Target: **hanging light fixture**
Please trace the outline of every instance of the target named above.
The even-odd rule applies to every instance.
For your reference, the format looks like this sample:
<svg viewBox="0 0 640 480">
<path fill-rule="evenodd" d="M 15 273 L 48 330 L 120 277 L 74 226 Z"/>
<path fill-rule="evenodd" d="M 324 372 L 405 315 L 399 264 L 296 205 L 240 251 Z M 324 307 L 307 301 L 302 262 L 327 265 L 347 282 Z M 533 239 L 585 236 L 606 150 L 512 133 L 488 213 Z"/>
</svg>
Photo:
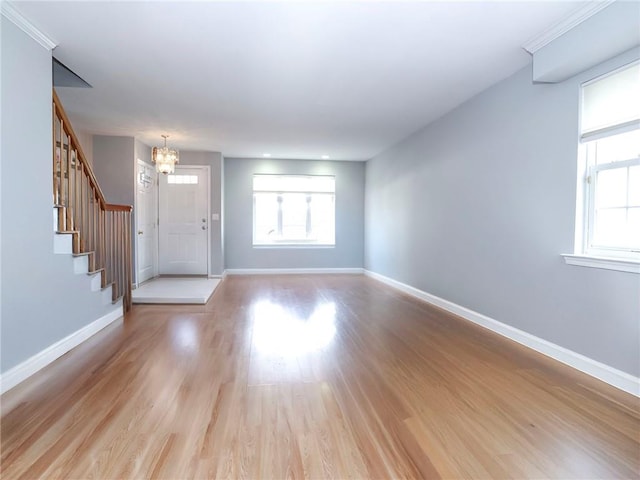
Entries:
<svg viewBox="0 0 640 480">
<path fill-rule="evenodd" d="M 172 149 L 167 147 L 167 141 L 168 135 L 161 135 L 164 139 L 164 147 L 153 147 L 152 152 L 152 159 L 156 166 L 156 171 L 165 174 L 174 173 L 175 169 L 175 164 L 179 163 L 179 154 L 178 150 Z"/>
</svg>

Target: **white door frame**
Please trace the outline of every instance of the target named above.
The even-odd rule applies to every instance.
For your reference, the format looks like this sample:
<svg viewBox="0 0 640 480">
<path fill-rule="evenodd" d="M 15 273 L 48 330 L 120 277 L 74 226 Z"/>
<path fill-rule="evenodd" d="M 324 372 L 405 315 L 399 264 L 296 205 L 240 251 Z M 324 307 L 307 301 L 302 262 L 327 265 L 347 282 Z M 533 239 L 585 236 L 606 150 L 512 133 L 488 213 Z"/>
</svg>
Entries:
<svg viewBox="0 0 640 480">
<path fill-rule="evenodd" d="M 193 165 L 179 164 L 174 167 L 177 174 L 178 170 L 184 168 L 205 170 L 207 182 L 207 193 L 207 233 L 207 271 L 206 275 L 209 279 L 212 270 L 211 245 L 211 168 L 207 165 Z M 158 259 L 162 253 L 160 250 L 160 230 L 158 227 L 157 232 L 157 243 Z M 158 219 L 160 214 L 159 209 L 161 190 L 159 180 L 158 183 L 158 190 L 157 194 L 158 210 Z M 155 268 L 159 268 L 157 264 Z M 159 259 L 157 263 L 159 264 Z"/>
<path fill-rule="evenodd" d="M 137 157 L 136 161 L 135 180 L 134 213 L 135 211 L 135 223 L 133 233 L 135 237 L 134 247 L 136 258 L 136 262 L 133 274 L 133 288 L 138 288 L 140 283 L 138 275 L 139 271 L 139 262 L 140 258 L 139 253 L 138 237 L 137 232 L 139 229 L 138 220 L 139 222 L 139 217 L 137 213 L 140 207 L 138 204 L 138 165 L 141 164 L 155 172 L 155 167 Z M 155 237 L 153 243 L 155 251 L 153 253 L 154 257 L 153 266 L 153 278 L 158 277 L 158 268 L 159 250 L 158 252 L 159 239 L 158 234 L 159 230 L 155 227 Z M 157 174 L 151 180 L 156 184 L 154 201 L 156 206 L 156 216 L 155 223 L 157 228 L 158 219 L 158 213 L 159 201 L 158 192 L 159 188 Z"/>
</svg>

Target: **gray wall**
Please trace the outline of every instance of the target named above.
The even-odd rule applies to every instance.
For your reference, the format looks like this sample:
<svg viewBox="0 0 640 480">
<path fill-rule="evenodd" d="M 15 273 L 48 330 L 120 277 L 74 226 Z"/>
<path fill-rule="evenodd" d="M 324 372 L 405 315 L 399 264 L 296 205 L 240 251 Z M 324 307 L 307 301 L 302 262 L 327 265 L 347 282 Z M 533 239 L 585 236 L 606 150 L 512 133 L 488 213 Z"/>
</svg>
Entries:
<svg viewBox="0 0 640 480">
<path fill-rule="evenodd" d="M 139 140 L 135 138 L 134 142 L 135 160 L 139 159 L 149 164 L 153 164 L 151 156 L 151 147 L 143 143 Z M 135 198 L 136 180 L 135 176 L 136 172 L 137 165 L 134 161 L 134 178 L 133 182 L 134 188 L 134 196 Z"/>
<path fill-rule="evenodd" d="M 90 294 L 86 276 L 73 274 L 73 263 L 70 255 L 57 255 L 53 253 L 52 152 L 52 103 L 51 52 L 42 47 L 1 15 L 1 139 L 2 176 L 1 181 L 1 275 L 0 308 L 2 321 L 0 328 L 0 371 L 4 372 L 107 313 L 114 307 L 102 305 L 101 295 Z"/>
<path fill-rule="evenodd" d="M 222 275 L 224 266 L 223 257 L 222 225 L 223 221 L 222 200 L 222 186 L 223 164 L 222 155 L 218 152 L 210 152 L 184 151 L 180 151 L 180 161 L 179 165 L 185 166 L 190 165 L 205 165 L 210 167 L 211 214 L 218 214 L 220 218 L 216 221 L 209 219 L 209 225 L 211 237 L 211 242 L 210 275 L 217 276 Z"/>
<path fill-rule="evenodd" d="M 93 135 L 90 133 L 78 130 L 78 129 L 74 124 L 74 131 L 79 142 L 80 142 L 80 146 L 89 164 L 93 167 Z"/>
<path fill-rule="evenodd" d="M 93 135 L 93 169 L 107 202 L 114 204 L 133 205 L 135 200 L 135 139 L 132 137 Z"/>
<path fill-rule="evenodd" d="M 564 82 L 552 85 L 532 85 L 530 66 L 484 92 L 367 163 L 365 268 L 468 308 L 636 376 L 640 375 L 640 276 L 635 274 L 565 265 L 560 253 L 573 253 L 576 197 L 579 83 L 633 60 L 639 53 L 630 52 Z"/>
<path fill-rule="evenodd" d="M 363 268 L 364 216 L 364 177 L 365 165 L 360 162 L 304 161 L 295 160 L 252 159 L 225 158 L 224 170 L 225 188 L 225 257 L 227 269 L 255 268 Z M 336 248 L 316 247 L 300 247 L 282 248 L 260 247 L 256 248 L 252 247 L 253 213 L 252 179 L 254 174 L 301 174 L 336 175 Z"/>
</svg>

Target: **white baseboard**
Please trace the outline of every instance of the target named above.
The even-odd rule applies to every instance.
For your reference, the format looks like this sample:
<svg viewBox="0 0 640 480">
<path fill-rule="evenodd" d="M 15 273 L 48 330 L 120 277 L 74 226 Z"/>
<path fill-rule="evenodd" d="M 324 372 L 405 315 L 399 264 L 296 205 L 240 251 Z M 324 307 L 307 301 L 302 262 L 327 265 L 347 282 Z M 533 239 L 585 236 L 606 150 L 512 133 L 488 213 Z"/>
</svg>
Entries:
<svg viewBox="0 0 640 480">
<path fill-rule="evenodd" d="M 452 313 L 550 357 L 633 395 L 640 397 L 640 378 L 631 375 L 585 356 L 503 323 L 459 305 L 374 272 L 364 270 L 365 275 L 401 291 Z"/>
<path fill-rule="evenodd" d="M 107 326 L 117 320 L 123 318 L 122 304 L 119 307 L 107 314 L 73 333 L 36 354 L 20 364 L 12 368 L 0 376 L 0 395 L 14 387 L 51 363 Z"/>
<path fill-rule="evenodd" d="M 357 274 L 362 275 L 364 271 L 362 268 L 267 268 L 265 269 L 229 269 L 225 270 L 224 276 L 229 275 L 272 275 L 295 274 Z"/>
</svg>

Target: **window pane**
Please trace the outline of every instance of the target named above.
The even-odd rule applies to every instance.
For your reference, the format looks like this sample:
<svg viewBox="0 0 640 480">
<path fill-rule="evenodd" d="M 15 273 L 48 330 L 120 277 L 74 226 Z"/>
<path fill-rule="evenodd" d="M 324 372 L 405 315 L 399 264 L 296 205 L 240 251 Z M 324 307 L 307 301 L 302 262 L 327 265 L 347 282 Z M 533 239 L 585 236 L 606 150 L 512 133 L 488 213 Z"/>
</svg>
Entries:
<svg viewBox="0 0 640 480">
<path fill-rule="evenodd" d="M 619 209 L 604 209 L 596 211 L 595 228 L 593 242 L 596 246 L 619 247 L 624 247 L 626 243 L 625 238 L 627 232 L 626 217 L 626 209 L 621 208 Z"/>
<path fill-rule="evenodd" d="M 278 203 L 276 194 L 264 193 L 256 193 L 254 196 L 254 220 L 255 236 L 254 241 L 258 241 L 261 243 L 277 239 L 278 233 Z"/>
<path fill-rule="evenodd" d="M 283 219 L 282 237 L 286 239 L 297 240 L 301 240 L 306 238 L 307 203 L 305 194 L 299 194 L 287 193 L 282 195 L 283 199 L 282 205 Z"/>
<path fill-rule="evenodd" d="M 324 243 L 334 243 L 335 238 L 334 227 L 335 210 L 334 205 L 334 195 L 317 194 L 313 196 L 311 204 L 312 234 L 320 241 Z"/>
<path fill-rule="evenodd" d="M 595 144 L 596 158 L 596 164 L 604 164 L 613 162 L 640 158 L 640 130 L 635 130 L 630 132 L 625 133 L 604 138 L 590 143 Z"/>
<path fill-rule="evenodd" d="M 180 185 L 189 184 L 198 184 L 198 175 L 188 175 L 172 174 L 168 174 L 167 177 L 167 184 L 176 184 Z"/>
<path fill-rule="evenodd" d="M 596 209 L 607 207 L 615 207 L 626 206 L 627 194 L 626 190 L 627 186 L 627 168 L 614 169 L 601 171 L 597 173 L 596 200 Z"/>
<path fill-rule="evenodd" d="M 640 248 L 640 208 L 629 208 L 627 216 L 628 240 L 628 247 L 636 249 Z"/>
<path fill-rule="evenodd" d="M 629 168 L 629 173 L 628 192 L 629 196 L 628 201 L 629 206 L 640 206 L 640 165 L 636 165 Z"/>
</svg>

